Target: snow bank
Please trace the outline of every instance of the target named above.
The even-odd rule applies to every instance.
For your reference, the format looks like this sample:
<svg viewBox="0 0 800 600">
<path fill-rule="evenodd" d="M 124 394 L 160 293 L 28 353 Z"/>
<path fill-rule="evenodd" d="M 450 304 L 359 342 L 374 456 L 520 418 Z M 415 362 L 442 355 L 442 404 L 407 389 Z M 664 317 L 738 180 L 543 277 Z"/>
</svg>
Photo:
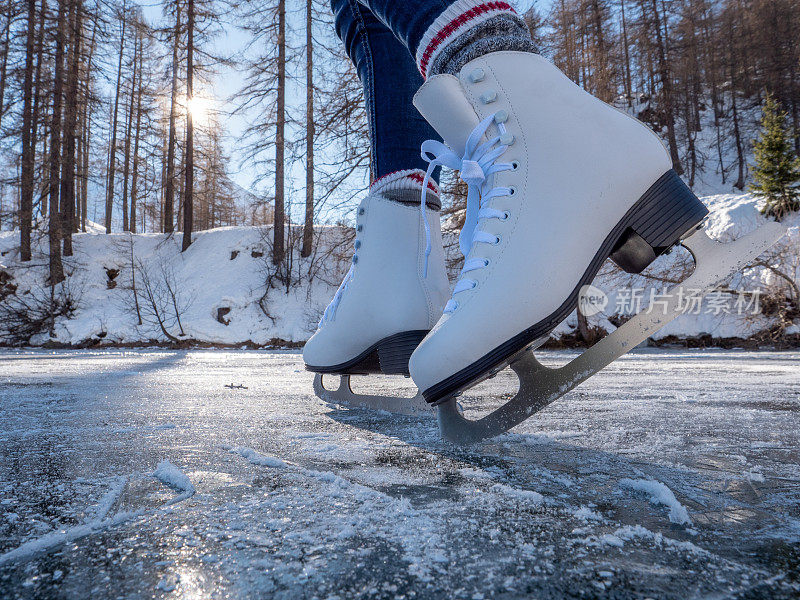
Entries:
<svg viewBox="0 0 800 600">
<path fill-rule="evenodd" d="M 79 304 L 71 318 L 57 317 L 53 340 L 45 333 L 28 341 L 33 346 L 53 342 L 70 345 L 127 343 L 148 345 L 168 342 L 169 338 L 161 329 L 151 313 L 143 286 L 143 273 L 163 293 L 166 281 L 177 289 L 180 323 L 176 320 L 170 298 L 162 295 L 166 316 L 166 331 L 175 338 L 219 345 L 302 343 L 313 333 L 320 316 L 336 289 L 346 266 L 340 268 L 338 256 L 317 268 L 312 282 L 308 283 L 307 274 L 312 265 L 309 259 L 295 259 L 294 272 L 306 275 L 306 279 L 288 289 L 279 282 L 267 287 L 270 268 L 274 271 L 269 258 L 269 230 L 252 227 L 230 227 L 197 232 L 189 249 L 180 253 L 181 235 L 84 233 L 74 235 L 74 257 L 63 259 L 70 291 Z M 18 261 L 19 232 L 0 232 L 0 270 L 10 273 L 17 296 L 46 293 L 45 281 L 47 270 L 47 238 L 40 238 L 34 242 L 34 260 L 26 265 Z M 323 238 L 328 234 L 342 242 L 338 228 L 319 228 L 318 232 Z M 132 288 L 135 282 L 143 322 L 139 324 Z"/>
<path fill-rule="evenodd" d="M 649 501 L 653 504 L 662 505 L 669 508 L 669 520 L 675 524 L 690 525 L 692 523 L 687 510 L 676 498 L 673 492 L 663 483 L 653 480 L 623 478 L 619 483 L 621 487 L 643 492 L 650 495 Z"/>
<path fill-rule="evenodd" d="M 715 338 L 748 338 L 775 325 L 774 318 L 751 314 L 757 305 L 736 307 L 737 294 L 712 293 L 703 300 L 702 304 L 666 325 L 652 337 L 657 340 L 672 337 L 683 339 L 704 336 Z M 610 319 L 616 321 L 615 316 L 630 316 L 640 308 L 646 308 L 651 300 L 651 293 L 657 295 L 667 291 L 671 285 L 651 278 L 622 274 L 607 263 L 592 284 L 606 294 L 608 301 L 604 310 L 588 319 L 590 324 L 612 332 L 615 328 Z M 754 230 L 768 221 L 759 211 L 762 201 L 750 194 L 727 193 L 701 197 L 710 212 L 704 228 L 709 236 L 722 242 L 728 242 Z M 772 263 L 796 283 L 800 283 L 800 212 L 783 219 L 788 232 L 767 255 L 780 254 L 779 258 L 771 258 Z M 768 288 L 782 282 L 780 277 L 768 269 L 757 268 L 734 274 L 723 288 L 737 292 L 759 292 L 763 295 Z M 662 275 L 671 280 L 681 271 L 683 265 L 691 265 L 690 253 L 682 248 L 678 248 L 659 258 L 644 272 L 657 277 Z M 574 332 L 577 326 L 577 318 L 575 312 L 553 332 L 556 337 Z M 798 322 L 786 330 L 787 335 L 797 331 Z M 744 301 L 750 300 L 750 296 L 741 296 Z"/>
<path fill-rule="evenodd" d="M 180 252 L 181 234 L 103 234 L 94 229 L 74 236 L 75 256 L 65 260 L 71 290 L 79 303 L 72 317 L 57 317 L 53 339 L 46 334 L 35 335 L 28 343 L 38 345 L 53 342 L 71 345 L 123 343 L 154 344 L 169 342 L 169 338 L 148 315 L 139 325 L 131 290 L 134 272 L 131 265 L 138 264 L 158 286 L 166 276 L 179 291 L 180 325 L 170 313 L 165 329 L 175 338 L 219 345 L 303 343 L 309 338 L 348 265 L 349 242 L 344 238 L 352 233 L 338 227 L 317 227 L 319 253 L 314 260 L 294 256 L 293 270 L 298 283 L 287 288 L 278 283 L 267 286 L 271 264 L 269 260 L 269 229 L 250 227 L 230 227 L 197 232 L 188 251 Z M 656 334 L 656 340 L 671 336 L 682 338 L 709 335 L 715 338 L 748 337 L 774 324 L 770 319 L 715 312 L 707 302 L 699 314 L 684 314 Z M 726 193 L 703 197 L 711 212 L 707 229 L 710 235 L 722 241 L 733 239 L 765 223 L 758 210 L 759 202 L 751 195 Z M 0 271 L 10 274 L 18 296 L 45 291 L 47 239 L 41 236 L 34 242 L 34 261 L 23 266 L 18 260 L 18 232 L 0 232 Z M 605 268 L 593 283 L 609 297 L 606 309 L 590 319 L 590 323 L 612 331 L 627 289 L 643 288 L 642 306 L 649 304 L 648 289 L 662 285 L 636 276 L 620 275 L 620 271 Z M 800 282 L 800 215 L 794 215 L 785 221 L 791 232 L 780 244 L 786 255 L 786 275 Z M 736 290 L 752 290 L 779 283 L 779 277 L 765 269 L 752 269 L 733 278 L 727 287 Z M 651 269 L 668 270 L 688 258 L 686 251 L 677 250 L 659 260 Z M 574 313 L 554 332 L 555 336 L 573 333 L 578 322 Z M 138 273 L 139 304 L 146 304 L 141 292 L 142 276 Z M 458 253 L 456 243 L 447 252 Z"/>
</svg>

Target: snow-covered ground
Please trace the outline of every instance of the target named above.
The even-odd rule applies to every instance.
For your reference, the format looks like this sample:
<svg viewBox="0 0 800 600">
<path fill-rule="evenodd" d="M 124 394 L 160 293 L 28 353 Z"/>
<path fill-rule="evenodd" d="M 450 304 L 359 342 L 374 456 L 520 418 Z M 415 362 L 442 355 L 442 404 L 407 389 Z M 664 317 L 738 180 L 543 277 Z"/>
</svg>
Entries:
<svg viewBox="0 0 800 600">
<path fill-rule="evenodd" d="M 4 350 L 0 356 L 0 598 L 677 598 L 797 598 L 800 594 L 800 353 L 641 350 L 625 357 L 507 435 L 475 447 L 459 448 L 440 442 L 433 417 L 406 417 L 331 409 L 312 396 L 311 380 L 297 352 L 122 350 L 90 351 Z M 464 403 L 468 411 L 497 405 L 514 390 L 513 376 L 506 372 L 474 389 Z M 409 381 L 375 378 L 355 383 L 374 392 L 410 389 Z M 540 353 L 546 365 L 565 360 L 569 353 Z"/>
<path fill-rule="evenodd" d="M 143 234 L 104 234 L 99 229 L 75 236 L 75 256 L 64 261 L 70 275 L 68 283 L 76 308 L 72 316 L 56 318 L 53 340 L 46 330 L 26 342 L 32 346 L 53 342 L 70 345 L 163 343 L 168 339 L 159 326 L 144 290 L 145 276 L 149 277 L 168 333 L 176 338 L 214 344 L 252 344 L 299 343 L 308 340 L 349 265 L 350 244 L 341 228 L 318 227 L 317 255 L 312 259 L 293 258 L 294 284 L 287 288 L 276 282 L 270 289 L 265 283 L 274 269 L 269 258 L 269 230 L 250 227 L 234 227 L 198 232 L 188 251 L 180 253 L 181 235 Z M 735 304 L 738 297 L 723 293 L 724 306 L 706 304 L 695 314 L 682 315 L 655 337 L 708 335 L 714 338 L 746 337 L 775 325 L 775 318 L 754 318 Z M 0 231 L 0 302 L 3 302 L 3 279 L 9 275 L 19 297 L 29 293 L 49 301 L 49 289 L 44 283 L 47 271 L 46 238 L 39 238 L 33 267 L 18 261 L 18 233 Z M 608 306 L 590 322 L 609 331 L 615 329 L 608 317 L 627 316 L 649 303 L 649 292 L 663 293 L 668 285 L 639 278 L 620 279 L 618 271 L 604 270 L 594 282 L 608 297 Z M 758 201 L 748 194 L 721 194 L 702 198 L 711 211 L 707 230 L 714 237 L 725 242 L 747 233 L 765 221 L 758 211 Z M 770 262 L 791 280 L 800 282 L 800 214 L 785 219 L 791 233 L 781 242 L 782 256 Z M 736 276 L 730 287 L 740 291 L 766 291 L 783 280 L 776 274 L 760 267 Z M 667 270 L 688 260 L 688 253 L 682 249 L 660 259 L 650 270 L 674 281 L 676 274 Z M 555 336 L 572 333 L 577 323 L 574 315 L 555 331 Z M 164 289 L 170 286 L 178 291 L 175 303 Z M 144 321 L 138 324 L 136 299 Z M 0 322 L 0 343 L 4 336 Z M 181 319 L 177 323 L 175 306 Z"/>
</svg>

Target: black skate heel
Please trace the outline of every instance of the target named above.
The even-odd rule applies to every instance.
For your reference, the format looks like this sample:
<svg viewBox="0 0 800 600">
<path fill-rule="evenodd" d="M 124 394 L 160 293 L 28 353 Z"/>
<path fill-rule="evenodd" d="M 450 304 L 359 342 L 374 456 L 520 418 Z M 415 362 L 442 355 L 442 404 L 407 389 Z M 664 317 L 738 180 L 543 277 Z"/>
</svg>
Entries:
<svg viewBox="0 0 800 600">
<path fill-rule="evenodd" d="M 411 355 L 428 332 L 423 330 L 414 330 L 400 333 L 385 339 L 378 343 L 377 348 L 378 359 L 381 373 L 386 374 L 396 374 L 409 375 L 409 362 Z"/>
<path fill-rule="evenodd" d="M 610 258 L 627 273 L 639 273 L 652 263 L 655 259 L 677 243 L 700 223 L 708 213 L 708 209 L 703 204 L 672 169 L 657 180 L 642 196 L 627 213 L 623 221 L 627 223 L 627 227 L 611 252 Z"/>
<path fill-rule="evenodd" d="M 371 346 L 354 358 L 346 362 L 329 366 L 317 366 L 306 364 L 306 370 L 322 374 L 355 375 L 381 374 L 396 374 L 409 375 L 408 363 L 411 355 L 428 332 L 428 330 L 409 330 L 386 337 Z"/>
</svg>

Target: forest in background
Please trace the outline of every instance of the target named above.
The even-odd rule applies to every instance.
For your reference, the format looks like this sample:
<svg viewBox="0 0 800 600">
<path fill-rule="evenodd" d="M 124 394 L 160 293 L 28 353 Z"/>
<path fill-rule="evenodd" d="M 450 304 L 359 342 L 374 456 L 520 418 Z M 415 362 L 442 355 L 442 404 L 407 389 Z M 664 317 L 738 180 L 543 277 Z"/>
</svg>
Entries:
<svg viewBox="0 0 800 600">
<path fill-rule="evenodd" d="M 31 235 L 48 236 L 50 285 L 64 279 L 62 256 L 72 255 L 72 234 L 86 229 L 88 220 L 100 221 L 106 231 L 181 233 L 181 249 L 189 248 L 194 231 L 229 225 L 273 225 L 270 252 L 275 265 L 291 260 L 292 250 L 307 258 L 314 249 L 314 223 L 338 221 L 369 173 L 367 126 L 360 85 L 336 37 L 327 3 L 282 0 L 173 0 L 162 2 L 160 19 L 146 19 L 141 7 L 130 0 L 4 0 L 0 6 L 0 137 L 2 144 L 0 227 L 20 229 L 20 260 L 31 260 Z M 644 120 L 663 137 L 677 169 L 693 187 L 702 173 L 744 190 L 760 106 L 769 92 L 786 111 L 796 153 L 800 149 L 799 0 L 557 0 L 546 9 L 530 8 L 524 15 L 542 52 L 583 88 Z M 226 155 L 222 122 L 210 107 L 215 73 L 232 66 L 246 74 L 235 96 L 236 110 L 247 114 L 249 126 L 240 140 L 245 164 L 257 174 L 254 191 L 243 190 L 230 178 L 231 158 Z M 246 40 L 246 51 L 220 56 L 213 42 L 233 26 Z M 449 176 L 449 212 L 460 213 L 460 186 Z M 293 199 L 301 210 L 288 209 Z"/>
<path fill-rule="evenodd" d="M 551 11 L 543 16 L 534 9 L 526 15 L 539 46 L 571 79 L 601 99 L 629 109 L 664 137 L 676 169 L 692 187 L 700 170 L 718 173 L 722 183 L 730 182 L 739 191 L 745 188 L 754 124 L 766 94 L 772 94 L 788 114 L 796 154 L 800 152 L 800 43 L 800 1 L 784 0 L 555 0 Z M 700 155 L 697 137 L 708 125 L 713 131 L 713 156 Z"/>
</svg>

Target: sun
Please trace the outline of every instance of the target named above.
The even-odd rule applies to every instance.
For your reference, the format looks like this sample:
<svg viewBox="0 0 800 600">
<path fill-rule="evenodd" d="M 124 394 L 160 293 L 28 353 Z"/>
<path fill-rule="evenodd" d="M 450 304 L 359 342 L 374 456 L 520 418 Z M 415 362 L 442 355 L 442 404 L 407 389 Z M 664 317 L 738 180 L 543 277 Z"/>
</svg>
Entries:
<svg viewBox="0 0 800 600">
<path fill-rule="evenodd" d="M 191 115 L 194 122 L 201 124 L 206 123 L 209 121 L 213 108 L 213 102 L 210 98 L 199 95 L 194 95 L 191 99 L 187 101 L 187 108 Z"/>
</svg>

